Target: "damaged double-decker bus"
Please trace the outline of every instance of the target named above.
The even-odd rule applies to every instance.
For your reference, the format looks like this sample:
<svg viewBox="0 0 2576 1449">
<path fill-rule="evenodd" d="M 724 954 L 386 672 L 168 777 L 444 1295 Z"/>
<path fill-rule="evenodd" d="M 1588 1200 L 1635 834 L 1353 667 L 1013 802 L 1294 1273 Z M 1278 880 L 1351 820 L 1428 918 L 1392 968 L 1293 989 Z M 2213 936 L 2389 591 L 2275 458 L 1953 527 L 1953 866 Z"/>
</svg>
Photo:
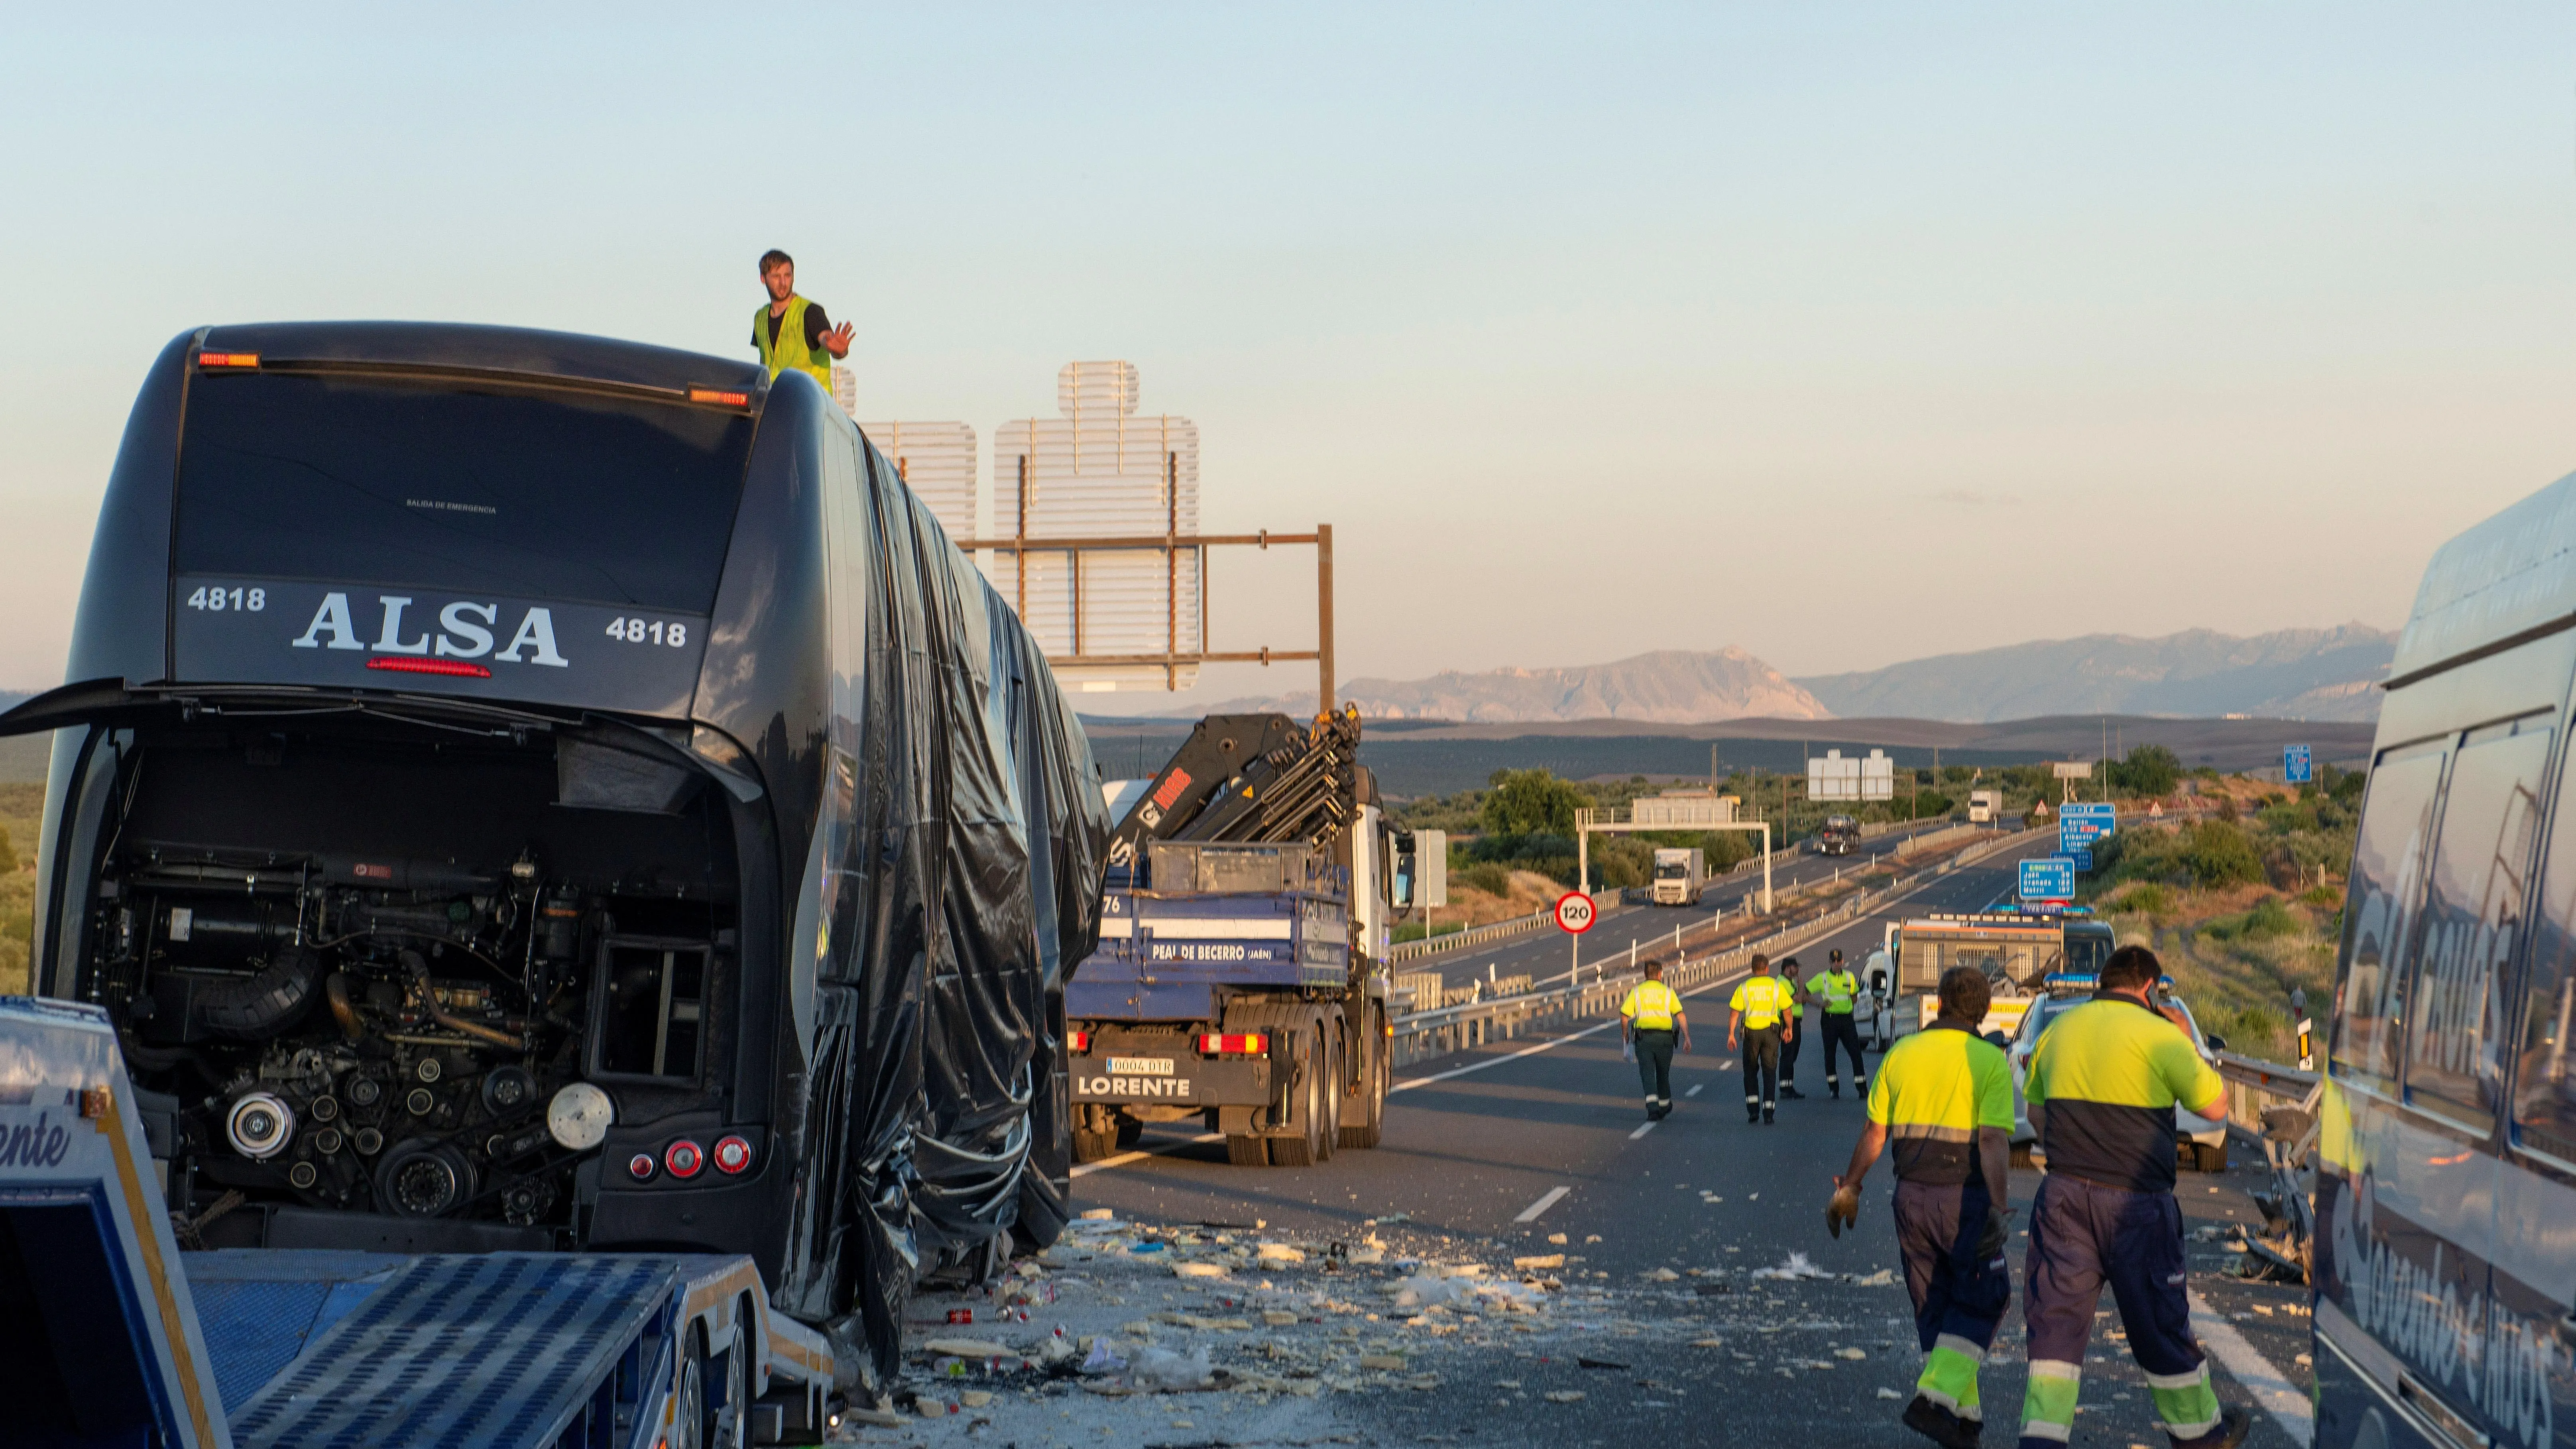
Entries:
<svg viewBox="0 0 2576 1449">
<path fill-rule="evenodd" d="M 152 365 L 117 454 L 85 574 L 65 684 L 0 717 L 9 732 L 53 731 L 31 959 L 36 993 L 102 1007 L 119 1037 L 183 1245 L 439 1252 L 643 1249 L 748 1253 L 778 1309 L 828 1329 L 853 1387 L 892 1372 L 906 1294 L 920 1277 L 988 1273 L 1013 1245 L 1050 1242 L 1065 1218 L 1070 1150 L 1061 996 L 1065 967 L 1093 950 L 1106 820 L 1087 741 L 1030 635 L 873 447 L 811 379 L 680 351 L 530 330 L 417 324 L 294 324 L 205 328 L 174 340 Z"/>
</svg>

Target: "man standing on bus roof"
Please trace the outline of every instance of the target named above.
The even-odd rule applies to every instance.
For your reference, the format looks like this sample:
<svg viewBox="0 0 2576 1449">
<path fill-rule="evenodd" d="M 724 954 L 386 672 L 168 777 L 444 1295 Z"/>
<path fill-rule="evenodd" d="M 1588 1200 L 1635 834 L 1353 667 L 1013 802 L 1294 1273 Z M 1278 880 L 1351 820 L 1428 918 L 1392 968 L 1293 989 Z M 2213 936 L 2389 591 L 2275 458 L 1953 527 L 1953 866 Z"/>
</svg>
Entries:
<svg viewBox="0 0 2576 1449">
<path fill-rule="evenodd" d="M 751 341 L 773 381 L 782 370 L 791 368 L 807 373 L 830 394 L 832 360 L 846 358 L 855 331 L 847 321 L 833 328 L 822 307 L 795 293 L 794 260 L 782 250 L 772 249 L 761 257 L 758 269 L 771 301 L 754 312 Z"/>
<path fill-rule="evenodd" d="M 2162 966 L 2151 950 L 2131 944 L 2114 952 L 2100 970 L 2096 997 L 2048 1024 L 2028 1063 L 2024 1096 L 2049 1164 L 2031 1213 L 2026 1269 L 2027 1379 L 2021 1449 L 2053 1449 L 2070 1438 L 2097 1301 L 2106 1282 L 2112 1287 L 2132 1354 L 2148 1378 L 2156 1416 L 2178 1449 L 2234 1449 L 2251 1428 L 2245 1411 L 2219 1405 L 2205 1357 L 2190 1328 L 2186 1265 L 2176 1200 L 2176 1104 L 2203 1116 L 2217 1112 L 2226 1087 L 2184 1034 L 2150 1003 Z"/>
</svg>

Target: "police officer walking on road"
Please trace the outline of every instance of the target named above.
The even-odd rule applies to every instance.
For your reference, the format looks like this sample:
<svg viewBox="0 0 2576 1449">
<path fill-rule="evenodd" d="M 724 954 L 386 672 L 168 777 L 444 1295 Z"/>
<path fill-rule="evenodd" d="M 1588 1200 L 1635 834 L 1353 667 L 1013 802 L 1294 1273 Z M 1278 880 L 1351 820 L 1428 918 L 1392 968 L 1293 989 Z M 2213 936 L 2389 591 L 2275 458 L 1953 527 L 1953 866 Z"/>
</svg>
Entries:
<svg viewBox="0 0 2576 1449">
<path fill-rule="evenodd" d="M 2032 1210 L 2026 1268 L 2026 1304 L 2029 1374 L 2020 1440 L 2023 1449 L 2053 1449 L 2071 1436 L 2096 1305 L 2105 1282 L 2112 1288 L 2131 1353 L 2148 1378 L 2155 1414 L 2177 1449 L 2234 1449 L 2251 1427 L 2245 1410 L 2220 1407 L 2203 1352 L 2192 1332 L 2176 1184 L 2176 1104 L 2206 1116 L 2225 1098 L 2224 1080 L 2201 1059 L 2190 1038 L 2156 1010 L 2150 997 L 2163 972 L 2153 952 L 2132 944 L 2114 952 L 2100 970 L 2096 997 L 2048 1024 L 2028 1063 L 2024 1095 L 2049 1167 Z"/>
<path fill-rule="evenodd" d="M 1672 1112 L 1671 1069 L 1677 1038 L 1681 1050 L 1689 1050 L 1688 1024 L 1680 996 L 1661 981 L 1662 965 L 1650 961 L 1643 966 L 1644 979 L 1629 991 L 1620 1006 L 1623 1035 L 1631 1044 L 1644 1091 L 1647 1119 L 1658 1121 Z"/>
<path fill-rule="evenodd" d="M 1868 1083 L 1862 1049 L 1853 1012 L 1859 989 L 1858 978 L 1846 967 L 1842 950 L 1832 949 L 1828 966 L 1803 984 L 1809 998 L 1822 1000 L 1820 1040 L 1830 1096 L 1840 1099 L 1836 1046 L 1844 1047 L 1851 1065 L 1856 1097 L 1867 1097 Z"/>
<path fill-rule="evenodd" d="M 1778 1091 L 1780 1050 L 1784 1038 L 1795 1030 L 1787 1014 L 1793 993 L 1787 982 L 1774 974 L 1767 956 L 1757 953 L 1752 960 L 1752 975 L 1737 987 L 1730 999 L 1729 1049 L 1737 1049 L 1741 1028 L 1743 1072 L 1748 1123 L 1774 1123 Z"/>
<path fill-rule="evenodd" d="M 1926 1361 L 1902 1422 L 1948 1449 L 1977 1445 L 1983 1422 L 1977 1375 L 2010 1300 L 2010 1276 L 2005 1258 L 2009 1154 L 2014 1115 L 2009 1067 L 2003 1052 L 1976 1034 L 1990 1003 L 1990 985 L 1977 967 L 1951 967 L 1938 982 L 1939 1016 L 1932 1025 L 1891 1045 L 1867 1101 L 1868 1121 L 1827 1207 L 1827 1224 L 1835 1237 L 1858 1216 L 1858 1188 L 1873 1162 L 1892 1141 L 1896 1184 L 1893 1207 L 1906 1280 Z"/>
<path fill-rule="evenodd" d="M 1793 1028 L 1783 1039 L 1779 1062 L 1780 1098 L 1790 1100 L 1804 1099 L 1795 1081 L 1801 1041 L 1811 1023 L 1807 1002 L 1799 987 L 1797 958 L 1791 956 L 1783 960 L 1780 967 L 1781 982 L 1796 1005 L 1793 1011 Z"/>
</svg>

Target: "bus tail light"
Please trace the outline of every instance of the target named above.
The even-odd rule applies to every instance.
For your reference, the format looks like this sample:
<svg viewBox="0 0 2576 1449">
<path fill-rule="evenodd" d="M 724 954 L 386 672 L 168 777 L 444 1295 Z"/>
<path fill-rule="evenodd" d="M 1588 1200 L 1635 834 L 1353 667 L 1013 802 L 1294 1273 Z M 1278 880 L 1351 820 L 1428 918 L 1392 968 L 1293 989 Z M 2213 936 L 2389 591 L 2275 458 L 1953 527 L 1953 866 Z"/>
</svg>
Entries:
<svg viewBox="0 0 2576 1449">
<path fill-rule="evenodd" d="M 749 1167 L 753 1155 L 751 1146 L 745 1138 L 737 1135 L 729 1135 L 719 1140 L 712 1150 L 712 1160 L 718 1171 L 728 1176 L 739 1175 Z"/>
<path fill-rule="evenodd" d="M 259 366 L 260 355 L 256 353 L 210 352 L 199 352 L 198 362 L 201 369 L 255 369 Z"/>
</svg>

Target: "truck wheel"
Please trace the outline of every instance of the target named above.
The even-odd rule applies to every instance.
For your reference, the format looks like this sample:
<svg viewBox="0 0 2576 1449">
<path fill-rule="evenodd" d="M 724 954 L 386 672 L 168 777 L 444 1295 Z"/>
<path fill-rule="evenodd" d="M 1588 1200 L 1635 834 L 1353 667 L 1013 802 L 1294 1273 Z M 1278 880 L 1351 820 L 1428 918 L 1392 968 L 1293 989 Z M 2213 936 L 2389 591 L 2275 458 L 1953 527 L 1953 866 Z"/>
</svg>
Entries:
<svg viewBox="0 0 2576 1449">
<path fill-rule="evenodd" d="M 1344 1102 L 1342 1124 L 1339 1129 L 1339 1146 L 1346 1148 L 1374 1148 L 1381 1142 L 1384 1107 L 1390 1069 L 1390 1045 L 1384 1029 L 1384 1009 L 1376 1008 L 1367 1016 L 1366 1039 L 1358 1045 L 1355 1093 Z"/>
<path fill-rule="evenodd" d="M 1121 1115 L 1115 1120 L 1114 1135 L 1117 1148 L 1122 1151 L 1133 1149 L 1141 1139 L 1141 1134 L 1144 1123 L 1140 1120 Z"/>
<path fill-rule="evenodd" d="M 1072 1127 L 1073 1155 L 1075 1162 L 1086 1163 L 1097 1161 L 1112 1155 L 1118 1148 L 1118 1131 L 1116 1119 L 1097 1107 L 1085 1106 L 1077 1108 Z"/>
<path fill-rule="evenodd" d="M 1249 1135 L 1229 1135 L 1226 1139 L 1229 1164 L 1235 1166 L 1266 1166 L 1269 1162 L 1267 1141 L 1261 1137 Z"/>
<path fill-rule="evenodd" d="M 1325 1067 L 1318 1096 L 1319 1111 L 1316 1135 L 1316 1162 L 1330 1161 L 1338 1147 L 1341 1106 L 1346 1092 L 1347 1060 L 1338 1027 L 1334 1019 L 1327 1019 L 1318 1030 L 1318 1050 Z"/>
<path fill-rule="evenodd" d="M 1295 1082 L 1291 1090 L 1291 1126 L 1296 1135 L 1268 1138 L 1270 1160 L 1273 1166 L 1308 1167 L 1320 1160 L 1319 1127 L 1326 1064 L 1321 1058 L 1319 1033 L 1300 1029 L 1296 1037 L 1297 1044 L 1293 1067 Z"/>
</svg>

